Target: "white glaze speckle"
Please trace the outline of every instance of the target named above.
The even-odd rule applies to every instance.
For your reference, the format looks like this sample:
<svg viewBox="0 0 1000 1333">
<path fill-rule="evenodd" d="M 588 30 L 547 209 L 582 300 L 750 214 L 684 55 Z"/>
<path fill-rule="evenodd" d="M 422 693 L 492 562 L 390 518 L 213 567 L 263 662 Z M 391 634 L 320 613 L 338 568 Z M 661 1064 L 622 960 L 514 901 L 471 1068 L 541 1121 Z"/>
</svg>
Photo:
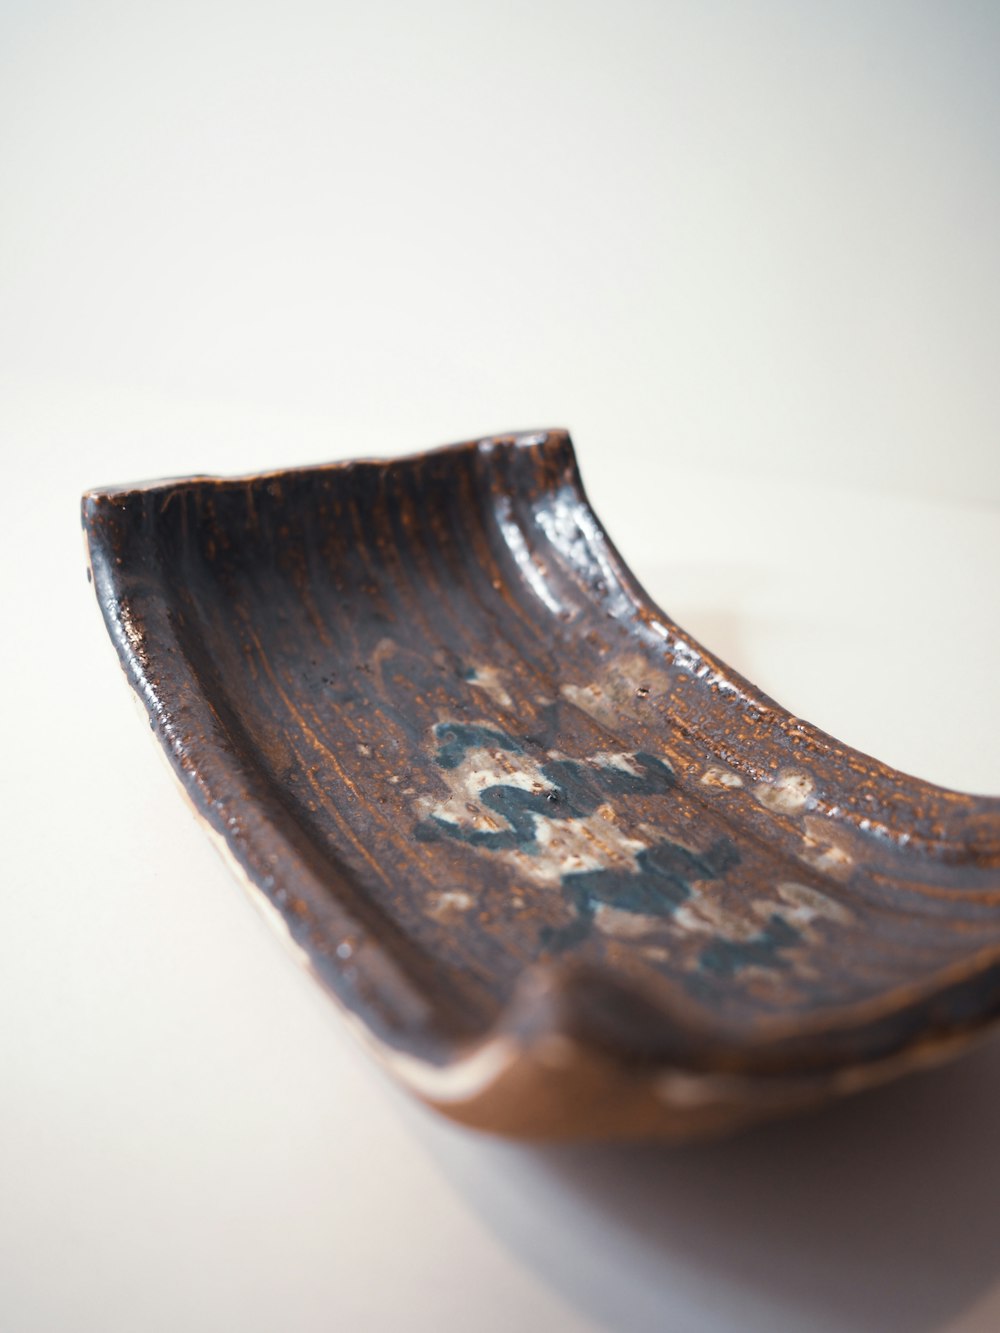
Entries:
<svg viewBox="0 0 1000 1333">
<path fill-rule="evenodd" d="M 594 924 L 603 934 L 619 939 L 635 939 L 661 929 L 664 923 L 662 916 L 650 916 L 616 908 L 603 902 L 596 906 L 594 917 Z"/>
<path fill-rule="evenodd" d="M 827 895 L 812 887 L 791 881 L 785 881 L 778 884 L 777 893 L 788 909 L 784 913 L 785 919 L 795 925 L 806 925 L 817 918 L 825 919 L 841 924 L 848 924 L 854 919 L 850 910 Z"/>
<path fill-rule="evenodd" d="M 669 690 L 671 682 L 666 670 L 642 655 L 634 654 L 619 658 L 602 679 L 582 686 L 566 682 L 559 687 L 561 695 L 593 719 L 606 726 L 618 723 L 622 715 L 633 718 L 649 715 L 647 711 L 654 700 Z"/>
<path fill-rule="evenodd" d="M 500 673 L 495 667 L 490 666 L 476 665 L 468 676 L 469 683 L 487 694 L 503 709 L 510 709 L 514 706 L 511 697 L 504 687 Z"/>
<path fill-rule="evenodd" d="M 699 780 L 702 785 L 714 788 L 736 789 L 744 787 L 743 779 L 736 773 L 720 766 L 712 765 L 706 769 Z"/>
<path fill-rule="evenodd" d="M 801 859 L 812 868 L 837 880 L 843 881 L 849 878 L 855 862 L 847 844 L 847 835 L 828 820 L 812 815 L 807 815 L 804 820 L 805 828 L 801 854 Z"/>
<path fill-rule="evenodd" d="M 436 918 L 446 920 L 463 913 L 473 907 L 475 900 L 468 892 L 457 890 L 446 890 L 435 895 L 430 906 L 430 914 Z"/>
<path fill-rule="evenodd" d="M 796 770 L 787 769 L 781 771 L 772 782 L 759 783 L 754 790 L 757 800 L 768 809 L 776 813 L 789 814 L 797 813 L 805 807 L 813 791 L 813 780 L 806 774 Z"/>
</svg>

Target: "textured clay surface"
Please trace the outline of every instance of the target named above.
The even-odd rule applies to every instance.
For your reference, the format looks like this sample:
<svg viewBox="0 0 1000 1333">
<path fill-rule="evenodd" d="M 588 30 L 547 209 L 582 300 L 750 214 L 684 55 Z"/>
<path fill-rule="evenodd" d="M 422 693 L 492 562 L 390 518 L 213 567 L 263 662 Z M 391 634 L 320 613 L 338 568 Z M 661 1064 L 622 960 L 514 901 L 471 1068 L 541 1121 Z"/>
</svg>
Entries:
<svg viewBox="0 0 1000 1333">
<path fill-rule="evenodd" d="M 223 841 L 246 881 L 278 912 L 302 957 L 404 1079 L 459 1118 L 514 1133 L 701 1133 L 861 1086 L 962 1044 L 1000 1011 L 1000 801 L 946 791 L 888 769 L 791 716 L 689 638 L 649 600 L 624 565 L 584 497 L 568 435 L 554 431 L 484 440 L 393 461 L 346 463 L 235 480 L 194 479 L 87 494 L 82 507 L 98 599 L 125 669 L 197 812 Z"/>
</svg>

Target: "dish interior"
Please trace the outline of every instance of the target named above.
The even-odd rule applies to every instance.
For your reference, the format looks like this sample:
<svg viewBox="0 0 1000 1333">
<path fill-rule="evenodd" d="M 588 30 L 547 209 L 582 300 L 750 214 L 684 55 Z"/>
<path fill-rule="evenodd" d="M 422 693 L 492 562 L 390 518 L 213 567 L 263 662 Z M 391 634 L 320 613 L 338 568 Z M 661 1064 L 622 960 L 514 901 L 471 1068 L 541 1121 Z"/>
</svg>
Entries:
<svg viewBox="0 0 1000 1333">
<path fill-rule="evenodd" d="M 303 891 L 253 872 L 304 947 L 336 976 L 361 978 L 378 1008 L 378 952 L 408 991 L 373 1024 L 465 1041 L 489 1030 L 530 968 L 593 965 L 694 1024 L 734 1038 L 851 1007 L 919 983 L 1000 941 L 995 863 L 969 849 L 996 829 L 994 805 L 901 778 L 789 716 L 688 638 L 642 594 L 587 504 L 567 439 L 559 433 L 441 451 L 390 464 L 360 463 L 240 481 L 191 481 L 131 493 L 93 510 L 104 556 L 138 572 L 119 586 L 119 622 L 148 642 L 144 600 L 155 590 L 194 688 L 209 702 L 214 726 L 254 792 L 266 792 L 270 824 L 327 892 Z M 239 792 L 201 792 L 223 834 L 240 838 Z M 146 685 L 162 704 L 171 686 L 147 642 Z M 190 744 L 172 722 L 174 751 Z"/>
</svg>

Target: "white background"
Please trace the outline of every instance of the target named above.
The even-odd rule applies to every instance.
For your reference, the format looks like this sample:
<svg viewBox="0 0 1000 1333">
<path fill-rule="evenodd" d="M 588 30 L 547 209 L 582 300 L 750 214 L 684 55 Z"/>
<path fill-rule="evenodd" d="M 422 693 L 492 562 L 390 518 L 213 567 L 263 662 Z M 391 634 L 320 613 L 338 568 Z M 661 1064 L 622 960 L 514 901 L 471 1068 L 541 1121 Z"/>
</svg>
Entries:
<svg viewBox="0 0 1000 1333">
<path fill-rule="evenodd" d="M 394 1092 L 271 939 L 182 805 L 132 709 L 84 575 L 75 507 L 84 486 L 196 471 L 235 471 L 411 449 L 515 427 L 570 425 L 594 505 L 651 593 L 685 626 L 795 712 L 907 771 L 965 789 L 1000 791 L 997 578 L 1000 567 L 1000 9 L 990 3 L 442 4 L 0 3 L 0 416 L 5 484 L 2 566 L 4 892 L 0 898 L 0 1327 L 26 1331 L 562 1330 L 993 1330 L 1000 1326 L 1000 1051 L 993 1045 L 953 1067 L 811 1117 L 698 1149 L 526 1149 L 452 1130 Z"/>
</svg>

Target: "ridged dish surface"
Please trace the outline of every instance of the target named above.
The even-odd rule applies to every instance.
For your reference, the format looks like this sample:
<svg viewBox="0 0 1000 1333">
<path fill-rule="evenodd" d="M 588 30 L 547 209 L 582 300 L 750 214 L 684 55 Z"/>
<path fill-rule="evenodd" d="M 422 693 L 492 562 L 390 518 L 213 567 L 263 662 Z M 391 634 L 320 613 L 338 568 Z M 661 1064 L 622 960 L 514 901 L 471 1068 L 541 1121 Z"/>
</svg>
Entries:
<svg viewBox="0 0 1000 1333">
<path fill-rule="evenodd" d="M 865 1086 L 958 1050 L 1000 1014 L 1000 800 L 944 790 L 887 768 L 790 715 L 691 639 L 648 599 L 589 507 L 565 431 L 494 437 L 396 460 L 351 462 L 236 479 L 197 478 L 87 493 L 82 509 L 97 597 L 122 663 L 196 812 L 216 835 L 247 885 L 388 1066 L 420 1096 L 468 1124 L 543 1138 L 705 1135 Z"/>
</svg>

